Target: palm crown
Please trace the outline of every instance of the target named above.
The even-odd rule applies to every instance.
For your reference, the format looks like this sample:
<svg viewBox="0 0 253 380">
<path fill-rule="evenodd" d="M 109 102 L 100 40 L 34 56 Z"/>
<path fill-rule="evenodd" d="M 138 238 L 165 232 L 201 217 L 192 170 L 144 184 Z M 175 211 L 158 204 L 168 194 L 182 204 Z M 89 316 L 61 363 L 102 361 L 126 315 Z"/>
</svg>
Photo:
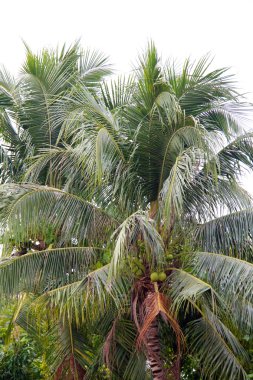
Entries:
<svg viewBox="0 0 253 380">
<path fill-rule="evenodd" d="M 17 323 L 35 332 L 47 313 L 51 313 L 51 333 L 59 344 L 57 349 L 51 356 L 51 365 L 59 379 L 68 361 L 74 369 L 74 379 L 84 375 L 79 366 L 84 368 L 86 377 L 93 376 L 101 359 L 105 362 L 113 379 L 146 379 L 150 375 L 155 380 L 180 377 L 180 364 L 187 350 L 197 357 L 206 378 L 245 379 L 249 357 L 242 344 L 243 336 L 251 333 L 252 311 L 252 200 L 238 182 L 244 167 L 252 168 L 252 133 L 243 131 L 241 121 L 247 107 L 235 89 L 233 79 L 224 69 L 210 71 L 210 58 L 205 57 L 193 64 L 187 59 L 180 70 L 173 62 L 161 66 L 155 46 L 151 43 L 139 62 L 131 77 L 102 82 L 101 77 L 108 73 L 103 60 L 95 64 L 97 74 L 89 82 L 67 61 L 59 71 L 56 57 L 45 53 L 38 59 L 36 69 L 21 88 L 29 88 L 29 99 L 21 100 L 19 107 L 20 130 L 16 133 L 19 139 L 26 131 L 34 147 L 33 157 L 26 161 L 22 184 L 2 185 L 2 215 L 6 252 L 12 246 L 31 239 L 45 242 L 44 249 L 13 258 L 3 257 L 1 265 L 0 287 L 4 295 L 29 294 L 19 307 Z M 96 355 L 92 353 L 89 338 L 89 331 L 96 331 L 101 340 Z M 9 118 L 11 106 L 4 105 L 2 115 Z M 84 60 L 75 51 L 74 67 Z M 9 131 L 5 122 L 3 130 Z"/>
</svg>

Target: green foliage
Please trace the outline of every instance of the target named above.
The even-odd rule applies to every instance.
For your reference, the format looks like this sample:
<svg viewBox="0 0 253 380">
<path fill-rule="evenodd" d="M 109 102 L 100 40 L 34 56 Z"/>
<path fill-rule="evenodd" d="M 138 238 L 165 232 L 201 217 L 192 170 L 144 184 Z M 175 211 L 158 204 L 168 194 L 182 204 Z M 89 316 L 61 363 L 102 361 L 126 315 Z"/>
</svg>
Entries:
<svg viewBox="0 0 253 380">
<path fill-rule="evenodd" d="M 0 305 L 0 348 L 2 349 L 5 342 L 5 336 L 8 330 L 9 325 L 12 317 L 14 306 L 6 305 L 6 303 L 1 302 Z"/>
<path fill-rule="evenodd" d="M 202 380 L 202 378 L 200 374 L 200 363 L 194 357 L 190 355 L 186 355 L 183 361 L 182 366 L 182 371 L 181 376 L 182 380 Z"/>
<path fill-rule="evenodd" d="M 9 324 L 13 314 L 14 306 L 12 305 L 1 304 L 0 327 L 0 378 L 4 380 L 33 380 L 46 379 L 48 374 L 48 369 L 45 363 L 42 352 L 34 340 L 32 340 L 26 332 L 16 326 L 10 338 L 8 339 L 9 343 L 5 345 L 6 337 L 10 334 L 9 330 L 10 328 Z"/>
<path fill-rule="evenodd" d="M 243 168 L 253 169 L 253 134 L 243 130 L 241 116 L 249 109 L 235 89 L 233 78 L 226 69 L 211 70 L 208 55 L 193 63 L 188 58 L 180 69 L 172 62 L 162 64 L 154 44 L 150 43 L 144 54 L 140 57 L 132 77 L 105 83 L 101 81 L 110 71 L 105 57 L 99 53 L 81 50 L 77 44 L 57 51 L 44 50 L 34 55 L 27 46 L 26 60 L 18 83 L 1 71 L 0 92 L 0 131 L 10 150 L 3 146 L 0 153 L 2 162 L 1 182 L 18 182 L 1 186 L 1 225 L 5 254 L 0 263 L 0 293 L 9 298 L 18 295 L 22 301 L 12 320 L 42 345 L 51 376 L 65 377 L 73 370 L 76 377 L 84 373 L 87 379 L 104 378 L 131 380 L 148 380 L 158 368 L 160 378 L 165 378 L 165 367 L 176 377 L 189 380 L 200 379 L 231 380 L 245 380 L 250 368 L 249 345 L 242 336 L 252 335 L 253 318 L 252 245 L 252 199 L 238 183 Z M 42 238 L 45 248 L 15 257 L 8 257 L 12 246 Z M 18 346 L 10 346 L 13 358 L 17 356 Z"/>
<path fill-rule="evenodd" d="M 0 355 L 0 375 L 1 379 L 6 380 L 35 380 L 44 379 L 42 372 L 42 360 L 40 356 L 36 349 L 35 343 L 29 340 L 26 335 L 18 339 L 13 341 L 10 345 L 3 349 Z"/>
</svg>

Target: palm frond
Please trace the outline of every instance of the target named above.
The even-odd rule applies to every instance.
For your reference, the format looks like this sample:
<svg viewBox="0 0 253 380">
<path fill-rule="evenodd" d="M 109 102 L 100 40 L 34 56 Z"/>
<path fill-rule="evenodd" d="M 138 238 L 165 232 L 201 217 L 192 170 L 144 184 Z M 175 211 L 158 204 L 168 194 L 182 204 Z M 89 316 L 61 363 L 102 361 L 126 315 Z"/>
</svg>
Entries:
<svg viewBox="0 0 253 380">
<path fill-rule="evenodd" d="M 55 332 L 54 337 L 55 337 L 54 348 L 50 353 L 47 359 L 51 370 L 55 375 L 55 379 L 60 379 L 64 376 L 71 374 L 75 377 L 84 376 L 85 372 L 84 368 L 91 365 L 93 357 L 91 348 L 87 344 L 85 336 L 82 331 L 77 329 L 68 319 L 64 325 L 61 325 L 59 322 L 58 328 Z"/>
<path fill-rule="evenodd" d="M 14 78 L 6 69 L 6 68 L 2 67 L 0 71 L 0 110 L 1 108 L 8 109 L 12 109 L 13 105 L 17 105 L 20 101 L 20 93 L 19 88 L 17 82 Z"/>
<path fill-rule="evenodd" d="M 253 214 L 252 209 L 250 206 L 249 208 L 225 215 L 219 217 L 208 221 L 202 224 L 197 225 L 195 232 L 195 238 L 201 248 L 206 251 L 220 253 L 224 252 L 229 253 L 233 252 L 238 257 L 247 257 L 251 258 L 252 254 L 252 240 L 253 232 L 252 228 L 253 224 Z"/>
<path fill-rule="evenodd" d="M 213 142 L 208 133 L 199 125 L 189 126 L 190 125 L 185 125 L 174 132 L 171 136 L 166 147 L 163 161 L 162 166 L 160 178 L 160 190 L 163 183 L 168 177 L 170 173 L 171 168 L 179 154 L 181 154 L 185 149 L 185 147 L 199 149 L 203 149 L 207 155 L 213 156 L 213 152 L 211 150 L 211 144 Z M 185 121 L 187 124 L 187 119 Z"/>
<path fill-rule="evenodd" d="M 178 354 L 180 355 L 181 350 L 181 346 L 184 340 L 183 334 L 177 321 L 175 317 L 171 312 L 169 302 L 163 294 L 159 292 L 154 292 L 153 294 L 149 293 L 146 298 L 143 305 L 146 311 L 146 315 L 144 317 L 143 323 L 140 329 L 137 344 L 140 347 L 141 344 L 145 343 L 146 336 L 152 324 L 156 319 L 159 314 L 160 314 L 165 318 L 166 322 L 170 325 L 176 336 L 176 340 L 178 347 Z"/>
<path fill-rule="evenodd" d="M 197 171 L 203 159 L 203 152 L 199 149 L 189 148 L 182 152 L 177 158 L 175 163 L 172 168 L 169 176 L 164 183 L 161 192 L 161 199 L 163 203 L 164 207 L 163 213 L 165 218 L 169 225 L 173 212 L 176 216 L 179 216 L 182 210 L 183 206 L 184 194 L 187 188 L 191 183 L 194 177 L 195 172 Z"/>
<path fill-rule="evenodd" d="M 12 295 L 22 292 L 26 292 L 41 293 L 56 287 L 71 283 L 80 279 L 88 273 L 90 268 L 99 257 L 100 249 L 88 247 L 70 247 L 66 248 L 58 248 L 40 251 L 31 252 L 19 257 L 12 257 L 8 259 L 2 259 L 0 262 L 0 271 L 1 275 L 0 286 L 2 292 L 5 296 Z"/>
<path fill-rule="evenodd" d="M 128 304 L 128 297 L 127 297 L 130 287 L 130 282 L 125 278 L 118 276 L 112 279 L 109 275 L 110 267 L 110 263 L 94 270 L 90 270 L 87 274 L 83 276 L 83 279 L 48 291 L 34 302 L 40 309 L 52 305 L 64 321 L 67 317 L 73 320 L 76 325 L 80 326 L 83 322 L 90 323 L 101 319 L 101 313 L 106 313 L 109 307 L 117 308 L 119 310 L 124 309 L 125 305 Z"/>
<path fill-rule="evenodd" d="M 36 239 L 44 234 L 50 225 L 58 236 L 57 240 L 59 245 L 69 243 L 72 238 L 76 238 L 79 244 L 87 238 L 91 241 L 96 241 L 104 232 L 106 236 L 114 223 L 108 215 L 93 204 L 79 197 L 55 188 L 51 188 L 46 186 L 32 185 L 8 185 L 8 194 L 15 194 L 14 199 L 10 202 L 9 206 L 6 210 L 5 222 L 8 227 L 6 231 L 7 237 L 11 237 L 18 244 L 23 241 L 27 241 L 30 239 Z"/>
<path fill-rule="evenodd" d="M 186 215 L 190 215 L 196 222 L 204 223 L 225 214 L 237 212 L 251 206 L 251 197 L 247 191 L 234 180 L 232 179 L 223 178 L 217 174 L 215 179 L 215 168 L 212 174 L 201 171 L 197 173 L 195 177 L 191 182 L 184 194 L 184 203 L 183 205 Z"/>
<path fill-rule="evenodd" d="M 211 284 L 214 289 L 224 295 L 225 299 L 231 304 L 235 299 L 241 298 L 245 301 L 252 301 L 252 294 L 253 284 L 252 280 L 253 268 L 253 264 L 243 260 L 236 258 L 219 254 L 207 252 L 199 252 L 191 255 L 189 262 L 192 267 L 192 273 L 207 282 Z"/>
<path fill-rule="evenodd" d="M 174 272 L 171 278 L 171 287 L 170 294 L 173 300 L 173 309 L 178 313 L 181 308 L 191 300 L 195 303 L 203 301 L 202 298 L 205 297 L 212 306 L 213 310 L 216 309 L 216 303 L 220 296 L 210 284 L 186 271 L 179 269 L 174 269 Z"/>
<path fill-rule="evenodd" d="M 98 51 L 87 49 L 80 51 L 79 56 L 79 61 L 78 63 L 80 76 L 82 81 L 86 87 L 90 87 L 95 85 L 97 86 L 102 80 L 106 76 L 110 75 L 112 72 L 111 66 L 108 61 L 108 57 L 102 53 Z"/>
<path fill-rule="evenodd" d="M 123 259 L 131 255 L 133 250 L 136 245 L 138 240 L 143 240 L 145 245 L 146 255 L 148 255 L 151 262 L 151 264 L 153 260 L 153 266 L 157 263 L 162 263 L 164 259 L 164 245 L 161 237 L 156 228 L 154 221 L 150 220 L 145 212 L 136 212 L 127 218 L 117 229 L 112 236 L 115 240 L 115 246 L 111 263 L 112 267 L 112 271 L 115 272 Z"/>
<path fill-rule="evenodd" d="M 225 325 L 216 317 L 210 312 L 205 314 L 199 319 L 189 323 L 187 331 L 187 337 L 189 340 L 190 348 L 200 360 L 202 364 L 202 370 L 204 378 L 209 379 L 246 379 L 247 377 L 244 367 L 244 363 L 248 360 L 247 354 L 242 347 L 237 339 Z"/>
<path fill-rule="evenodd" d="M 78 329 L 73 322 L 67 318 L 65 322 L 59 320 L 58 316 L 52 308 L 42 309 L 38 309 L 34 297 L 26 297 L 26 301 L 20 311 L 17 317 L 16 322 L 19 326 L 23 328 L 36 343 L 45 356 L 51 375 L 56 378 L 60 378 L 70 373 L 76 377 L 78 373 L 84 375 L 84 369 L 91 365 L 94 359 L 92 348 L 86 338 L 86 332 L 84 328 Z"/>
<path fill-rule="evenodd" d="M 241 134 L 227 144 L 223 149 L 218 152 L 219 165 L 220 171 L 220 175 L 225 176 L 228 178 L 234 175 L 236 179 L 241 175 L 242 175 L 245 169 L 253 169 L 253 132 L 249 132 Z"/>
<path fill-rule="evenodd" d="M 136 86 L 133 75 L 128 77 L 119 77 L 115 80 L 110 82 L 106 81 L 101 84 L 101 92 L 102 96 L 105 106 L 113 112 L 117 112 L 117 115 L 120 115 L 122 113 L 120 111 L 130 104 L 132 100 L 133 93 Z"/>
</svg>

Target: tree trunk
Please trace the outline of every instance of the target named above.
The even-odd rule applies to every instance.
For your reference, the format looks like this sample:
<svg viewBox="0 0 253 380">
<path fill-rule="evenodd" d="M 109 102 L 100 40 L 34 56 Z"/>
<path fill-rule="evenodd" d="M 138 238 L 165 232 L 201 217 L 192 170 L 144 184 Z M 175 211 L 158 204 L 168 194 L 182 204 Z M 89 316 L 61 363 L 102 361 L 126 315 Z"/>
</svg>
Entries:
<svg viewBox="0 0 253 380">
<path fill-rule="evenodd" d="M 158 324 L 156 318 L 152 323 L 146 336 L 146 341 L 147 355 L 148 363 L 150 367 L 153 376 L 153 380 L 166 380 L 168 379 L 167 372 L 164 367 L 164 364 L 161 355 L 161 351 L 158 330 Z"/>
<path fill-rule="evenodd" d="M 147 352 L 147 359 L 153 376 L 153 380 L 168 380 L 167 373 L 164 367 L 164 364 L 161 353 L 161 349 L 159 336 L 159 332 L 157 316 L 151 323 L 145 336 L 145 344 Z M 152 302 L 150 305 L 149 302 L 152 295 L 151 293 L 147 295 L 147 303 L 145 309 L 145 315 L 148 316 L 152 311 Z"/>
<path fill-rule="evenodd" d="M 171 371 L 167 370 L 164 366 L 164 362 L 162 358 L 160 342 L 159 335 L 158 322 L 156 317 L 151 324 L 145 338 L 145 343 L 147 351 L 147 357 L 148 363 L 152 372 L 153 380 L 176 380 L 180 377 L 175 374 Z M 150 207 L 149 216 L 151 219 L 155 219 L 159 208 L 159 204 L 158 200 L 150 202 Z M 167 235 L 169 236 L 173 227 L 174 221 L 174 217 L 173 219 Z M 148 310 L 148 307 L 146 311 L 148 313 L 152 310 Z"/>
<path fill-rule="evenodd" d="M 73 356 L 69 358 L 64 360 L 60 366 L 59 367 L 55 375 L 54 380 L 83 380 L 85 375 L 85 371 L 83 367 L 75 360 Z"/>
</svg>

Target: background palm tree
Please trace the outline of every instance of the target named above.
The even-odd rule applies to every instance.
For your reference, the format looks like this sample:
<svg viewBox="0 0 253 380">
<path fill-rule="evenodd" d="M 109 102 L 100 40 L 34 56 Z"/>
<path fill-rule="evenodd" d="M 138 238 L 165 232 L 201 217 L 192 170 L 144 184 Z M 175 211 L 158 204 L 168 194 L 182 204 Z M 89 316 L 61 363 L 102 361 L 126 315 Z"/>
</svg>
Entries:
<svg viewBox="0 0 253 380">
<path fill-rule="evenodd" d="M 23 241 L 43 239 L 48 249 L 11 259 L 5 256 L 0 267 L 0 285 L 2 293 L 9 297 L 26 292 L 29 296 L 19 309 L 17 322 L 30 331 L 38 332 L 40 325 L 58 344 L 58 349 L 51 353 L 51 367 L 60 379 L 67 366 L 73 378 L 80 377 L 79 365 L 84 368 L 86 378 L 93 378 L 101 362 L 106 363 L 112 379 L 180 379 L 181 365 L 189 351 L 199 360 L 203 377 L 210 379 L 246 379 L 248 355 L 243 346 L 243 336 L 252 332 L 252 199 L 238 183 L 244 167 L 252 168 L 252 133 L 243 131 L 241 120 L 248 108 L 235 89 L 233 79 L 225 69 L 210 70 L 210 58 L 205 57 L 195 63 L 186 60 L 182 68 L 177 68 L 174 62 L 161 65 L 155 47 L 151 42 L 131 77 L 103 83 L 92 88 L 81 82 L 73 83 L 67 95 L 57 96 L 51 107 L 53 119 L 51 131 L 57 131 L 57 136 L 50 134 L 49 146 L 37 150 L 25 173 L 23 185 L 9 184 L 2 187 L 6 251 L 13 245 Z M 32 99 L 28 110 L 38 109 Z M 41 116 L 48 118 L 45 107 Z M 31 134 L 32 139 L 37 139 L 37 133 Z"/>
<path fill-rule="evenodd" d="M 74 86 L 84 86 L 92 92 L 98 86 L 103 77 L 111 73 L 107 58 L 102 53 L 87 49 L 83 51 L 77 42 L 68 48 L 64 45 L 61 49 L 51 50 L 45 49 L 35 55 L 26 44 L 26 58 L 18 79 L 13 78 L 4 67 L 0 73 L 0 120 L 2 144 L 1 149 L 1 181 L 20 181 L 27 168 L 28 159 L 37 153 L 39 149 L 48 148 L 55 145 L 61 128 L 62 123 L 54 112 L 54 105 L 60 99 L 69 96 Z"/>
</svg>

